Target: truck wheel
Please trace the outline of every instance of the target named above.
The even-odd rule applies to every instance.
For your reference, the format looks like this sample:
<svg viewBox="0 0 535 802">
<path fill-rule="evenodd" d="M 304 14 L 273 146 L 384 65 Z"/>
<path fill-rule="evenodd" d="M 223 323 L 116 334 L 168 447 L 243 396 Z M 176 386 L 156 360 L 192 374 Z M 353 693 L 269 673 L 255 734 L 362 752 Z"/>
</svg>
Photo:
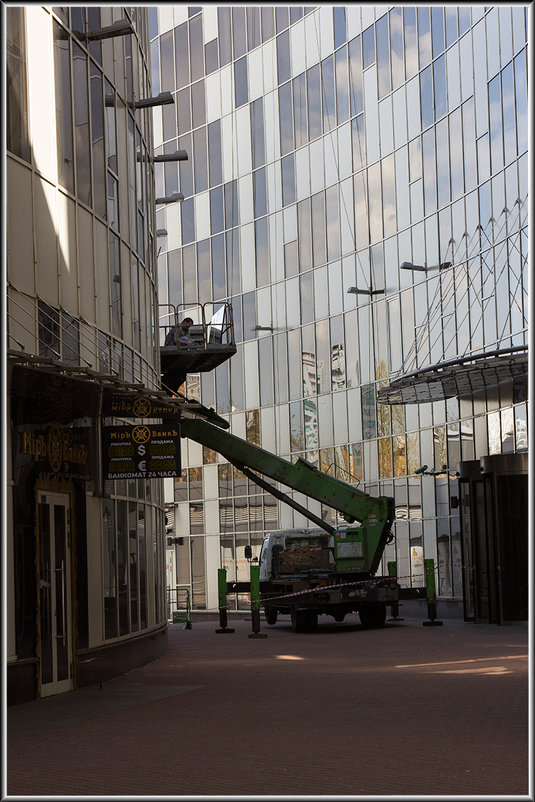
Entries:
<svg viewBox="0 0 535 802">
<path fill-rule="evenodd" d="M 363 628 L 378 628 L 384 626 L 386 619 L 386 606 L 382 604 L 378 605 L 370 605 L 372 604 L 360 608 L 359 613 L 360 620 Z"/>
<path fill-rule="evenodd" d="M 291 613 L 291 617 L 292 627 L 293 631 L 297 633 L 301 633 L 306 631 L 307 623 L 307 610 L 296 610 L 292 608 Z"/>
<path fill-rule="evenodd" d="M 278 611 L 276 608 L 265 608 L 265 617 L 267 624 L 271 625 L 275 625 L 277 621 Z"/>
<path fill-rule="evenodd" d="M 345 613 L 343 612 L 339 612 L 333 615 L 336 622 L 343 622 L 345 618 Z"/>
</svg>

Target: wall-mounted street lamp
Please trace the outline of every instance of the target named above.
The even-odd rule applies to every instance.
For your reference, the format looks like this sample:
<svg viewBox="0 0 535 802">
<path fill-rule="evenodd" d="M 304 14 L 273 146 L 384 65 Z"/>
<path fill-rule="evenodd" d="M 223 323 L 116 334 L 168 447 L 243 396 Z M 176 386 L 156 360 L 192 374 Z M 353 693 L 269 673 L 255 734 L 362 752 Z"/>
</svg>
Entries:
<svg viewBox="0 0 535 802">
<path fill-rule="evenodd" d="M 99 40 L 132 34 L 134 33 L 134 28 L 128 19 L 124 18 L 108 26 L 102 27 L 92 31 L 86 34 L 86 39 L 92 41 Z"/>
<path fill-rule="evenodd" d="M 176 202 L 181 202 L 184 200 L 184 196 L 181 192 L 176 192 L 172 194 L 174 195 L 164 197 L 156 198 L 155 201 L 156 204 L 166 204 Z"/>
<path fill-rule="evenodd" d="M 451 478 L 456 478 L 460 475 L 458 471 L 453 472 L 444 464 L 441 469 L 437 470 L 428 470 L 428 465 L 422 465 L 414 471 L 414 475 L 439 476 L 447 475 Z"/>
<path fill-rule="evenodd" d="M 384 294 L 386 290 L 382 289 L 373 290 L 371 287 L 367 289 L 363 289 L 355 287 L 349 287 L 347 291 L 348 293 L 359 294 L 363 294 L 372 296 L 373 295 Z"/>
<path fill-rule="evenodd" d="M 436 265 L 431 266 L 421 265 L 416 265 L 412 263 L 408 262 L 404 262 L 400 264 L 400 269 L 410 270 L 414 271 L 427 272 L 428 270 L 439 269 L 439 270 L 444 269 L 451 267 L 452 263 L 447 261 Z"/>
<path fill-rule="evenodd" d="M 170 91 L 164 91 L 153 97 L 141 99 L 134 102 L 134 108 L 146 108 L 170 104 L 174 104 L 174 99 Z"/>
<path fill-rule="evenodd" d="M 146 154 L 145 160 L 155 163 L 185 161 L 189 159 L 187 152 L 184 150 L 178 150 L 171 153 L 165 154 L 161 154 L 153 157 Z M 136 157 L 137 161 L 140 162 L 143 160 L 142 154 L 139 152 L 137 152 Z"/>
<path fill-rule="evenodd" d="M 159 237 L 164 237 L 168 235 L 168 233 L 166 229 L 162 228 L 156 230 L 156 236 Z"/>
</svg>

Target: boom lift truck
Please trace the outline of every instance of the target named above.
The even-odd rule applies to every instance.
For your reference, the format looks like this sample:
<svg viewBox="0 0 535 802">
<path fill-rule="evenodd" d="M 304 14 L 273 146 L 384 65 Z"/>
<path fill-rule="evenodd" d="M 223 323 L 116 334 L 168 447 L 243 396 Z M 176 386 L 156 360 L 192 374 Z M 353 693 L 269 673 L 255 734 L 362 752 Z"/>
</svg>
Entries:
<svg viewBox="0 0 535 802">
<path fill-rule="evenodd" d="M 387 606 L 396 611 L 400 598 L 413 598 L 425 594 L 425 588 L 401 589 L 395 576 L 375 576 L 385 547 L 392 538 L 391 531 L 394 515 L 394 499 L 384 496 L 375 498 L 345 482 L 320 471 L 312 464 L 301 458 L 294 464 L 201 419 L 183 417 L 180 422 L 182 435 L 222 454 L 230 463 L 258 485 L 289 505 L 316 524 L 315 528 L 290 530 L 268 533 L 264 539 L 260 555 L 259 578 L 260 601 L 268 624 L 275 624 L 279 613 L 290 614 L 294 632 L 311 632 L 316 629 L 319 614 L 328 614 L 341 622 L 349 612 L 358 612 L 363 627 L 379 627 L 385 624 Z M 266 476 L 338 511 L 347 524 L 333 527 L 257 474 Z M 251 592 L 251 582 L 227 582 L 227 593 Z"/>
</svg>

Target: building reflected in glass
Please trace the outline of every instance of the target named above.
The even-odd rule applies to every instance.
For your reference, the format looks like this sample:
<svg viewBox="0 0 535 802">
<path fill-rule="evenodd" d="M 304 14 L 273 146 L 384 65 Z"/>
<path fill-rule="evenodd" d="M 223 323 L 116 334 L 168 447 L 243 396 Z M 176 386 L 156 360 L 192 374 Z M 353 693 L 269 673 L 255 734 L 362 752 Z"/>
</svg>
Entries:
<svg viewBox="0 0 535 802">
<path fill-rule="evenodd" d="M 516 616 L 520 603 L 495 594 L 497 556 L 511 533 L 502 519 L 511 513 L 510 481 L 518 509 L 526 509 L 527 419 L 526 393 L 528 193 L 527 6 L 449 6 L 192 7 L 171 5 L 150 8 L 153 92 L 171 90 L 176 105 L 154 110 L 156 155 L 185 148 L 189 161 L 156 165 L 156 196 L 182 191 L 185 202 L 156 208 L 157 226 L 170 232 L 158 259 L 160 303 L 186 304 L 227 301 L 232 304 L 238 353 L 211 375 L 189 376 L 185 392 L 229 419 L 232 432 L 292 461 L 300 456 L 372 493 L 396 498 L 395 541 L 386 548 L 381 571 L 394 559 L 402 585 L 421 585 L 423 558 L 435 560 L 439 598 L 457 616 L 484 621 Z M 226 566 L 230 580 L 247 572 L 242 547 L 250 542 L 257 556 L 266 530 L 308 525 L 306 519 L 261 491 L 219 458 L 208 460 L 201 447 L 191 441 L 183 445 L 187 476 L 175 488 L 178 582 L 191 588 L 194 608 L 217 609 L 217 567 Z M 510 586 L 517 585 L 527 529 L 508 566 Z M 474 589 L 474 571 L 490 583 Z"/>
</svg>

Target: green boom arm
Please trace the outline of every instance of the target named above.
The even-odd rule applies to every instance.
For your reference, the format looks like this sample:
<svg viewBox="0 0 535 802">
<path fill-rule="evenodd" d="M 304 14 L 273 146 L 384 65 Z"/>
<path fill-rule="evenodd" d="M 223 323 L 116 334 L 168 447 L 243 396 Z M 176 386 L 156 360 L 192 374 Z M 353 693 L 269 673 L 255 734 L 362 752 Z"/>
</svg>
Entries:
<svg viewBox="0 0 535 802">
<path fill-rule="evenodd" d="M 392 498 L 386 496 L 375 498 L 345 482 L 320 471 L 302 458 L 294 464 L 200 419 L 181 418 L 181 436 L 187 437 L 223 455 L 229 462 L 262 487 L 332 534 L 334 529 L 291 498 L 267 483 L 250 470 L 256 471 L 338 511 L 348 523 L 359 522 L 365 544 L 366 570 L 372 574 L 377 570 L 385 545 L 389 537 L 394 515 L 394 503 Z"/>
</svg>

